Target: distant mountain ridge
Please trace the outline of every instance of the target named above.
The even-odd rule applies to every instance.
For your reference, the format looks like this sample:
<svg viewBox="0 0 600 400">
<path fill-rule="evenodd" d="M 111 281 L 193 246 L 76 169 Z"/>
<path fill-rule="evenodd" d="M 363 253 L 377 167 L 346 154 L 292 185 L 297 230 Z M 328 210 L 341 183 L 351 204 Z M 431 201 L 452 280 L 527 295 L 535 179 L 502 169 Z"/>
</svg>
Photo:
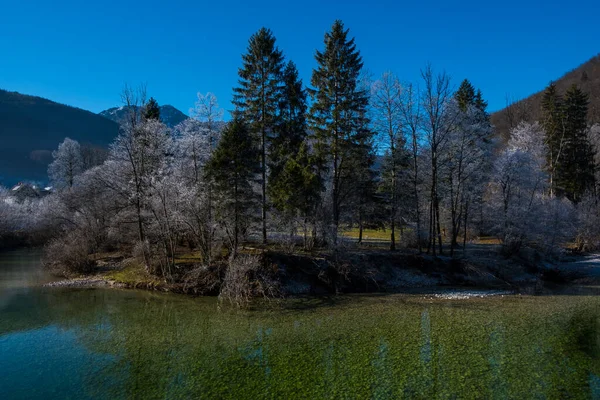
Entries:
<svg viewBox="0 0 600 400">
<path fill-rule="evenodd" d="M 55 102 L 44 98 L 6 91 L 0 89 L 0 137 L 2 141 L 0 147 L 0 184 L 10 186 L 20 181 L 47 181 L 47 167 L 52 158 L 51 154 L 67 136 L 78 141 L 83 145 L 88 145 L 106 147 L 114 140 L 118 133 L 118 124 L 89 111 Z"/>
<path fill-rule="evenodd" d="M 170 105 L 162 105 L 160 108 L 160 118 L 163 123 L 172 128 L 189 118 L 189 117 L 179 110 Z M 120 107 L 116 107 L 110 108 L 99 113 L 101 116 L 118 123 L 124 119 L 127 115 L 128 109 L 125 105 Z"/>
<path fill-rule="evenodd" d="M 588 121 L 591 123 L 600 123 L 600 54 L 593 57 L 589 60 L 578 67 L 565 74 L 554 82 L 559 92 L 564 94 L 569 87 L 573 84 L 578 85 L 589 97 Z M 510 128 L 521 120 L 525 120 L 531 122 L 540 120 L 541 116 L 541 100 L 545 88 L 541 88 L 539 92 L 535 93 L 524 99 L 518 101 L 507 107 L 492 114 L 491 119 L 497 130 L 506 140 Z"/>
</svg>

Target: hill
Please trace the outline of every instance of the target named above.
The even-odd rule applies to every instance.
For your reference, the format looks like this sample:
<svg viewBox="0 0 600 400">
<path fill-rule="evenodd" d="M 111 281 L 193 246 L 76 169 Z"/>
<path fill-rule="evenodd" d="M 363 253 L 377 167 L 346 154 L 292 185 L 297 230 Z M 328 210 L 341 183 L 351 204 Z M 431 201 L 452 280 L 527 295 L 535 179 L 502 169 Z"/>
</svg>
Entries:
<svg viewBox="0 0 600 400">
<path fill-rule="evenodd" d="M 91 145 L 105 147 L 111 143 L 118 134 L 118 125 L 114 122 L 88 111 L 54 102 L 44 98 L 26 95 L 15 92 L 0 90 L 0 137 L 2 141 L 0 148 L 0 184 L 7 185 L 12 185 L 22 180 L 47 181 L 47 167 L 51 159 L 51 153 L 66 136 L 78 141 L 83 145 Z"/>
<path fill-rule="evenodd" d="M 600 54 L 595 56 L 583 64 L 554 81 L 559 91 L 563 93 L 573 84 L 578 85 L 584 92 L 589 94 L 589 112 L 588 114 L 589 122 L 594 123 L 600 122 Z M 541 88 L 540 91 L 526 98 L 508 105 L 506 108 L 492 114 L 491 119 L 497 130 L 505 139 L 508 138 L 508 132 L 521 120 L 532 122 L 540 119 L 541 115 L 541 99 L 545 88 Z"/>
<path fill-rule="evenodd" d="M 171 128 L 184 121 L 188 116 L 174 107 L 170 105 L 161 105 L 160 108 L 160 117 L 161 121 Z M 114 107 L 103 111 L 98 114 L 117 123 L 118 123 L 126 117 L 127 113 L 127 107 L 122 106 L 120 107 Z"/>
</svg>

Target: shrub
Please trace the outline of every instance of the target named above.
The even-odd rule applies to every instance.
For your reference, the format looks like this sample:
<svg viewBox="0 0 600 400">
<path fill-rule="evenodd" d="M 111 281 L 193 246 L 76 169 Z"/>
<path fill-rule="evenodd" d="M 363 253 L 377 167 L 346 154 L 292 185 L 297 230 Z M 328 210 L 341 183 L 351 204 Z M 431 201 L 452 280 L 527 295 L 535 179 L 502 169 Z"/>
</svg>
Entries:
<svg viewBox="0 0 600 400">
<path fill-rule="evenodd" d="M 230 260 L 223 281 L 219 295 L 220 299 L 224 299 L 240 307 L 248 304 L 253 297 L 275 298 L 280 296 L 280 284 L 277 278 L 275 270 L 264 266 L 260 257 L 252 255 L 241 255 Z"/>
<path fill-rule="evenodd" d="M 85 237 L 74 231 L 62 237 L 51 240 L 44 248 L 43 260 L 43 264 L 55 274 L 67 277 L 74 274 L 87 273 L 94 267 L 95 263 L 89 256 L 89 243 Z"/>
</svg>

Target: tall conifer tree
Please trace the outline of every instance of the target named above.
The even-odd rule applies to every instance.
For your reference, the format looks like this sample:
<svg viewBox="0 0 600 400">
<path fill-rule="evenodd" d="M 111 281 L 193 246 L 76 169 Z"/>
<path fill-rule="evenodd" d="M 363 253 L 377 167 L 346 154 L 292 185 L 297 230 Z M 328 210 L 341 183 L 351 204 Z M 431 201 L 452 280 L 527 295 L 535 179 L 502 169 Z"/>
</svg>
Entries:
<svg viewBox="0 0 600 400">
<path fill-rule="evenodd" d="M 290 60 L 287 64 L 283 72 L 282 79 L 282 89 L 279 107 L 279 116 L 278 123 L 276 127 L 276 133 L 272 139 L 269 157 L 269 169 L 270 173 L 267 191 L 269 198 L 280 197 L 273 191 L 280 190 L 294 190 L 294 188 L 285 189 L 285 185 L 283 185 L 278 181 L 287 161 L 296 155 L 307 134 L 307 122 L 306 118 L 307 106 L 307 96 L 296 67 L 294 63 Z"/>
<path fill-rule="evenodd" d="M 160 119 L 160 108 L 156 100 L 152 97 L 151 97 L 144 107 L 143 117 L 147 120 L 155 120 L 159 121 Z"/>
<path fill-rule="evenodd" d="M 577 202 L 581 199 L 585 192 L 593 188 L 595 184 L 595 169 L 593 148 L 588 139 L 587 132 L 588 95 L 582 92 L 576 85 L 572 85 L 567 91 L 564 98 L 564 125 L 566 141 L 565 148 L 564 166 L 560 184 L 566 196 L 572 201 Z"/>
<path fill-rule="evenodd" d="M 214 191 L 217 198 L 217 214 L 226 227 L 234 257 L 239 244 L 241 234 L 251 221 L 253 216 L 256 204 L 256 196 L 252 188 L 252 183 L 259 169 L 259 154 L 251 136 L 247 125 L 242 119 L 236 116 L 232 122 L 228 124 L 224 131 L 217 147 L 213 152 L 206 168 L 207 176 L 214 186 Z"/>
<path fill-rule="evenodd" d="M 558 92 L 555 84 L 551 82 L 544 92 L 542 99 L 542 126 L 546 135 L 545 142 L 547 146 L 547 167 L 550 177 L 550 185 L 551 197 L 555 194 L 556 190 L 560 183 L 562 171 L 561 166 L 564 156 L 563 150 L 565 141 L 564 118 L 563 102 L 562 97 Z"/>
<path fill-rule="evenodd" d="M 309 91 L 313 100 L 310 118 L 311 126 L 315 135 L 317 151 L 327 168 L 331 197 L 333 237 L 336 243 L 341 213 L 348 200 L 353 177 L 351 170 L 354 165 L 353 158 L 366 154 L 360 147 L 368 144 L 370 133 L 366 129 L 368 97 L 366 90 L 359 87 L 359 79 L 363 65 L 362 59 L 353 39 L 348 37 L 348 31 L 338 19 L 324 37 L 325 50 L 316 52 L 315 56 L 318 66 L 313 72 L 311 82 L 313 88 Z"/>
<path fill-rule="evenodd" d="M 261 215 L 262 225 L 262 237 L 263 243 L 267 243 L 267 158 L 270 150 L 271 138 L 275 134 L 279 119 L 279 106 L 281 102 L 283 57 L 282 53 L 275 44 L 276 40 L 270 29 L 262 28 L 251 37 L 248 44 L 247 51 L 242 57 L 243 65 L 239 70 L 239 86 L 234 89 L 234 98 L 233 102 L 236 108 L 235 113 L 241 116 L 247 121 L 250 130 L 256 137 L 260 154 L 261 192 L 262 211 Z"/>
</svg>

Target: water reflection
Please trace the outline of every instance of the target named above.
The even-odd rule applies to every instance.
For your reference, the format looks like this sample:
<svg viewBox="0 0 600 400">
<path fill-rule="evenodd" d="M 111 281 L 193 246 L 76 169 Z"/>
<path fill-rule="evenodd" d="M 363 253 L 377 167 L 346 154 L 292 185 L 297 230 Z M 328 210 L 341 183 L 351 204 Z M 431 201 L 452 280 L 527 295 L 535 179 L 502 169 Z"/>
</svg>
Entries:
<svg viewBox="0 0 600 400">
<path fill-rule="evenodd" d="M 305 398 L 532 398 L 598 398 L 600 377 L 600 302 L 597 296 L 571 296 L 513 297 L 452 301 L 424 299 L 417 296 L 362 296 L 358 302 L 351 295 L 333 305 L 306 307 L 289 304 L 284 312 L 272 309 L 241 311 L 218 307 L 215 298 L 191 299 L 183 296 L 107 289 L 34 288 L 31 283 L 45 281 L 35 273 L 36 255 L 23 255 L 25 261 L 14 262 L 0 274 L 4 303 L 0 310 L 0 397 L 5 398 Z M 32 272 L 33 278 L 23 277 L 19 270 Z M 7 258 L 0 261 L 0 270 L 8 267 Z M 15 282 L 26 282 L 20 288 Z"/>
</svg>

